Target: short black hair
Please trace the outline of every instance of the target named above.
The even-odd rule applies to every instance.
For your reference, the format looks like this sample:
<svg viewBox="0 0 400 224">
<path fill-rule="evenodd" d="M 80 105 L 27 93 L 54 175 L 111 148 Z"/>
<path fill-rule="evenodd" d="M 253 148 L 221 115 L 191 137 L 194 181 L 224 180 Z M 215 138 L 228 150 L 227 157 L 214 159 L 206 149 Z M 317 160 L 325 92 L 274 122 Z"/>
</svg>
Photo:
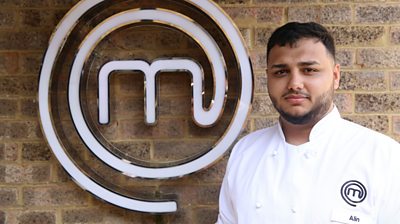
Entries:
<svg viewBox="0 0 400 224">
<path fill-rule="evenodd" d="M 267 50 L 266 54 L 267 60 L 271 49 L 276 45 L 281 46 L 281 47 L 286 45 L 293 46 L 299 40 L 303 38 L 313 38 L 317 40 L 317 41 L 321 41 L 331 55 L 335 62 L 335 56 L 336 52 L 335 48 L 334 39 L 326 28 L 319 24 L 314 22 L 301 23 L 297 22 L 290 22 L 278 28 L 274 31 L 269 39 L 267 46 Z"/>
</svg>

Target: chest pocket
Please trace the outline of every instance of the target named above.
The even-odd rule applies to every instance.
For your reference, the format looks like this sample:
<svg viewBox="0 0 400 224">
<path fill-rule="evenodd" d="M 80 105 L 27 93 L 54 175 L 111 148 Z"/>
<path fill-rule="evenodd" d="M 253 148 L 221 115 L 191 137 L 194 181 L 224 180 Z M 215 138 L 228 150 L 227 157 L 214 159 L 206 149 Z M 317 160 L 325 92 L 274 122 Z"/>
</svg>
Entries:
<svg viewBox="0 0 400 224">
<path fill-rule="evenodd" d="M 332 211 L 330 222 L 331 220 L 331 223 L 344 224 L 374 224 L 375 222 L 374 218 L 369 214 L 364 213 L 359 211 L 351 210 L 340 209 L 336 209 Z"/>
</svg>

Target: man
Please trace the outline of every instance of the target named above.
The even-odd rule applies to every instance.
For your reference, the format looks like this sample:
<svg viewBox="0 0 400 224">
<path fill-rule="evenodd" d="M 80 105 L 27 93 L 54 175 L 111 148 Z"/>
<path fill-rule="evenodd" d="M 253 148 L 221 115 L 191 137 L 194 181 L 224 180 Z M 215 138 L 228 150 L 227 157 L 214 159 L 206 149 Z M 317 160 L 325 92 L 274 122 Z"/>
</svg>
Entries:
<svg viewBox="0 0 400 224">
<path fill-rule="evenodd" d="M 235 146 L 230 157 L 220 194 L 220 211 L 217 224 L 255 224 L 259 223 L 278 224 L 323 224 L 328 223 L 389 224 L 400 223 L 400 145 L 388 137 L 341 118 L 339 113 L 333 102 L 334 91 L 339 87 L 340 73 L 340 66 L 335 63 L 335 48 L 333 39 L 325 28 L 315 23 L 297 23 L 293 22 L 278 28 L 270 37 L 267 48 L 267 71 L 269 95 L 274 106 L 280 115 L 278 124 L 272 127 L 256 131 L 241 139 Z"/>
</svg>

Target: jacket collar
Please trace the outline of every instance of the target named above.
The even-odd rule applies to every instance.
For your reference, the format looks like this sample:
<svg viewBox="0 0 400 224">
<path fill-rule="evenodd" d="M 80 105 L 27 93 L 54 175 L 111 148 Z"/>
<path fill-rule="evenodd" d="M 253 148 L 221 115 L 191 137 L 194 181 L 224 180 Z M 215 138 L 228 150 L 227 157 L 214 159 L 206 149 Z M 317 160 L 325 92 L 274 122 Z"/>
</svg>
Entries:
<svg viewBox="0 0 400 224">
<path fill-rule="evenodd" d="M 336 130 L 335 126 L 340 122 L 338 122 L 341 118 L 341 116 L 336 106 L 334 105 L 333 109 L 327 114 L 319 121 L 315 124 L 310 133 L 309 142 L 313 142 L 319 139 L 324 135 L 329 134 Z M 278 131 L 280 136 L 283 140 L 285 142 L 286 142 L 284 134 L 280 122 L 277 122 Z"/>
</svg>

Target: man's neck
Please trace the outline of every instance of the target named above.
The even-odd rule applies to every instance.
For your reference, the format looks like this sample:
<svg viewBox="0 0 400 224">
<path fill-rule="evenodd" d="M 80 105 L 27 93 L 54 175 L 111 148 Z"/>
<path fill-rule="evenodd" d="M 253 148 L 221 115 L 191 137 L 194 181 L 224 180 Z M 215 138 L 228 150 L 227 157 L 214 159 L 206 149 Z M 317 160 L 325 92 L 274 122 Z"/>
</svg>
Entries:
<svg viewBox="0 0 400 224">
<path fill-rule="evenodd" d="M 293 145 L 300 145 L 305 143 L 309 141 L 309 137 L 312 129 L 315 124 L 316 123 L 304 124 L 300 125 L 294 124 L 291 123 L 282 118 L 280 118 L 281 127 L 285 137 L 286 142 Z"/>
<path fill-rule="evenodd" d="M 280 118 L 279 120 L 285 137 L 286 142 L 293 145 L 300 145 L 310 141 L 310 134 L 312 129 L 316 123 L 317 123 L 324 117 L 332 110 L 334 106 L 332 105 L 328 112 L 314 120 L 309 122 L 305 124 L 294 124 L 287 121 L 281 117 Z"/>
</svg>

